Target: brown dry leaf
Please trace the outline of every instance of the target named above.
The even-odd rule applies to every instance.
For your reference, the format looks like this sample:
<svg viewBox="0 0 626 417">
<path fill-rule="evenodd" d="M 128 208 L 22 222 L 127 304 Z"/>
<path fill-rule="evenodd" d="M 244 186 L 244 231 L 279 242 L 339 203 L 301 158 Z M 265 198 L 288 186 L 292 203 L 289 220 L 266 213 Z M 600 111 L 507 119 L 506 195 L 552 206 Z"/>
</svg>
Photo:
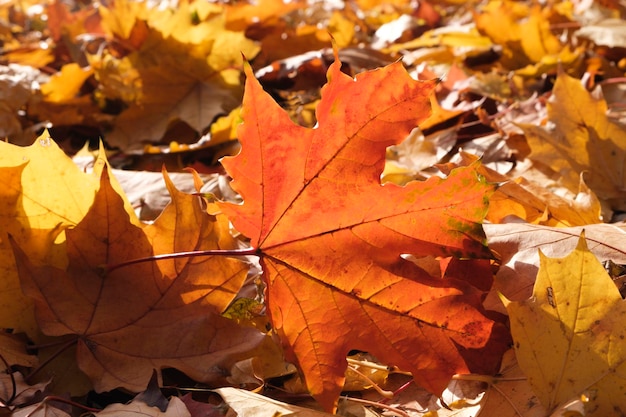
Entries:
<svg viewBox="0 0 626 417">
<path fill-rule="evenodd" d="M 11 400 L 10 403 L 11 406 L 22 406 L 32 404 L 41 401 L 44 394 L 42 394 L 51 381 L 47 381 L 33 384 L 32 385 L 25 382 L 23 375 L 19 372 L 12 372 L 12 376 L 5 372 L 0 374 L 0 398 L 5 401 Z M 13 390 L 15 390 L 15 395 L 13 398 Z"/>
<path fill-rule="evenodd" d="M 80 367 L 91 379 L 96 390 L 101 391 L 122 387 L 138 391 L 144 388 L 154 368 L 175 367 L 197 381 L 207 381 L 217 378 L 224 363 L 238 360 L 238 355 L 255 347 L 263 338 L 263 334 L 253 329 L 240 327 L 234 322 L 219 315 L 233 299 L 246 276 L 248 265 L 232 258 L 216 256 L 170 259 L 132 264 L 107 272 L 105 267 L 158 254 L 211 249 L 234 249 L 236 244 L 228 232 L 228 221 L 223 217 L 214 217 L 204 212 L 202 198 L 177 192 L 166 177 L 173 202 L 152 225 L 142 228 L 131 221 L 132 211 L 125 209 L 123 199 L 110 185 L 105 169 L 95 200 L 85 217 L 73 228 L 66 231 L 66 243 L 59 248 L 67 253 L 68 265 L 64 269 L 53 265 L 35 266 L 23 251 L 16 248 L 16 257 L 23 289 L 35 301 L 38 324 L 46 335 L 74 334 L 78 337 L 77 360 Z"/>
<path fill-rule="evenodd" d="M 255 393 L 235 388 L 227 387 L 213 390 L 219 394 L 230 407 L 236 411 L 238 417 L 274 417 L 278 416 L 317 417 L 330 417 L 334 415 L 310 409 L 281 402 Z"/>
<path fill-rule="evenodd" d="M 623 166 L 626 162 L 626 131 L 623 126 L 610 120 L 607 116 L 607 105 L 598 89 L 592 94 L 587 92 L 580 81 L 560 71 L 554 87 L 552 96 L 548 104 L 548 118 L 553 124 L 547 128 L 534 125 L 522 125 L 532 151 L 529 158 L 545 164 L 561 177 L 562 184 L 574 193 L 578 190 L 580 177 L 583 172 L 585 182 L 601 200 L 608 203 L 612 209 L 626 209 L 626 170 Z"/>
<path fill-rule="evenodd" d="M 301 16 L 301 21 L 294 25 L 293 16 L 278 20 L 271 20 L 252 27 L 253 36 L 260 41 L 261 51 L 255 63 L 260 62 L 268 64 L 284 59 L 295 58 L 299 55 L 313 51 L 319 51 L 327 48 L 332 40 L 339 48 L 346 48 L 354 42 L 355 36 L 355 23 L 340 11 L 326 10 L 320 2 L 319 5 Z"/>
<path fill-rule="evenodd" d="M 151 417 L 191 417 L 191 416 L 184 402 L 178 397 L 172 397 L 169 401 L 167 409 L 163 411 L 155 406 L 150 406 L 141 400 L 135 399 L 127 404 L 120 404 L 118 403 L 109 405 L 101 411 L 94 415 L 100 417 L 105 417 L 109 416 L 114 417 L 138 417 L 142 416 Z"/>
<path fill-rule="evenodd" d="M 29 367 L 34 367 L 37 363 L 37 357 L 26 352 L 26 347 L 25 342 L 16 336 L 16 335 L 4 332 L 0 332 L 0 355 L 5 365 L 11 366 L 18 365 Z M 6 396 L 1 398 L 7 398 Z"/>
<path fill-rule="evenodd" d="M 78 48 L 78 45 L 72 45 L 72 41 L 74 41 L 86 33 L 95 34 L 101 32 L 97 11 L 92 8 L 76 9 L 70 10 L 70 6 L 65 2 L 61 0 L 53 0 L 48 3 L 46 10 L 47 18 L 47 27 L 54 42 L 67 41 L 65 46 Z"/>
<path fill-rule="evenodd" d="M 626 392 L 625 376 L 626 368 L 626 336 L 623 323 L 626 318 L 626 304 L 603 266 L 589 250 L 582 233 L 575 250 L 563 258 L 551 258 L 540 252 L 540 266 L 532 297 L 523 301 L 506 303 L 511 322 L 511 329 L 519 365 L 542 404 L 549 412 L 581 395 L 585 395 L 584 407 L 586 416 L 626 415 L 624 399 Z"/>
</svg>

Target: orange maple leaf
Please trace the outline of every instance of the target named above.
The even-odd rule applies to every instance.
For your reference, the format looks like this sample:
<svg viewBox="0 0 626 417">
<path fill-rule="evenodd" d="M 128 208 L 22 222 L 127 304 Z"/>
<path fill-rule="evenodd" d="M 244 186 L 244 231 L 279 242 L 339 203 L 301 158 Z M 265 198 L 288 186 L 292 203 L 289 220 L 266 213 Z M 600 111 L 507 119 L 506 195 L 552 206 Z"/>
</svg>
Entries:
<svg viewBox="0 0 626 417">
<path fill-rule="evenodd" d="M 263 334 L 251 328 L 242 327 L 220 315 L 237 294 L 249 269 L 248 265 L 236 259 L 218 256 L 195 258 L 162 259 L 151 263 L 123 264 L 130 260 L 179 251 L 235 248 L 235 242 L 228 232 L 229 226 L 225 218 L 208 214 L 202 206 L 201 198 L 178 192 L 166 175 L 166 184 L 172 196 L 172 202 L 152 225 L 141 227 L 131 222 L 132 212 L 125 211 L 123 198 L 113 189 L 105 169 L 92 207 L 75 227 L 66 231 L 66 242 L 61 249 L 67 254 L 68 264 L 66 269 L 48 265 L 33 265 L 25 252 L 14 246 L 16 260 L 24 293 L 34 299 L 38 323 L 45 334 L 55 336 L 72 334 L 77 336 L 77 362 L 82 371 L 90 377 L 99 392 L 119 387 L 142 391 L 155 368 L 174 367 L 198 381 L 208 381 L 220 377 L 218 366 L 255 347 L 264 338 Z M 107 272 L 103 266 L 125 264 Z"/>
<path fill-rule="evenodd" d="M 383 361 L 412 372 L 416 381 L 433 392 L 440 393 L 454 374 L 496 367 L 509 338 L 502 326 L 485 317 L 480 305 L 483 293 L 463 278 L 433 277 L 401 254 L 489 258 L 481 226 L 492 187 L 480 179 L 475 166 L 456 170 L 445 180 L 436 178 L 403 186 L 380 183 L 386 147 L 398 143 L 430 113 L 429 97 L 436 83 L 414 81 L 399 63 L 351 78 L 341 72 L 339 61 L 330 67 L 317 111 L 318 129 L 297 127 L 254 78 L 249 66 L 239 136 L 242 146 L 240 154 L 223 161 L 237 191 L 243 196 L 244 205 L 221 203 L 222 210 L 260 253 L 267 288 L 266 299 L 272 323 L 285 345 L 289 358 L 300 367 L 309 389 L 326 410 L 333 411 L 344 381 L 345 355 L 352 349 L 368 350 Z"/>
</svg>

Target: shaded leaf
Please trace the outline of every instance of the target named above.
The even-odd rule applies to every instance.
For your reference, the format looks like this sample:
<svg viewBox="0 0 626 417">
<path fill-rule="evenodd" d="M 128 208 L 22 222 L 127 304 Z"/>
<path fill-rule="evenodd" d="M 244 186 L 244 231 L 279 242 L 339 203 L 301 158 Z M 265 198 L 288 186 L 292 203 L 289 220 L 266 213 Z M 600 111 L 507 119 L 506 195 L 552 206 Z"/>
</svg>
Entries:
<svg viewBox="0 0 626 417">
<path fill-rule="evenodd" d="M 29 67 L 16 64 L 0 65 L 0 91 L 2 91 L 2 98 L 0 98 L 0 137 L 10 137 L 15 140 L 18 135 L 22 133 L 22 127 L 18 115 L 18 110 L 22 108 L 28 103 L 34 101 L 33 92 L 41 75 L 36 69 Z"/>
<path fill-rule="evenodd" d="M 192 394 L 186 394 L 180 397 L 180 399 L 185 405 L 192 417 L 224 417 L 225 415 L 222 408 L 219 406 L 194 400 L 192 397 Z"/>
<path fill-rule="evenodd" d="M 168 407 L 168 401 L 161 391 L 159 386 L 158 379 L 158 374 L 155 369 L 145 391 L 142 392 L 135 396 L 134 400 L 141 401 L 149 406 L 158 408 L 160 411 L 165 412 Z"/>
<path fill-rule="evenodd" d="M 21 366 L 32 367 L 37 364 L 37 360 L 36 356 L 27 353 L 25 342 L 15 335 L 4 332 L 0 332 L 0 355 L 3 361 L 2 363 L 6 366 L 21 365 Z"/>
<path fill-rule="evenodd" d="M 455 277 L 435 278 L 399 255 L 404 254 L 475 257 L 489 258 L 480 224 L 486 211 L 485 200 L 493 188 L 479 179 L 475 166 L 454 171 L 445 181 L 437 178 L 403 187 L 380 183 L 386 147 L 399 142 L 429 113 L 429 96 L 435 83 L 413 81 L 399 64 L 357 75 L 356 79 L 344 75 L 337 61 L 331 66 L 317 111 L 318 129 L 308 129 L 295 125 L 253 78 L 249 67 L 242 115 L 244 122 L 238 133 L 243 149 L 238 156 L 222 161 L 234 180 L 233 187 L 243 195 L 244 205 L 221 204 L 222 210 L 260 252 L 267 288 L 267 303 L 273 325 L 287 349 L 290 359 L 297 363 L 313 396 L 328 410 L 333 410 L 344 380 L 346 354 L 352 349 L 367 350 L 386 363 L 391 363 L 413 373 L 417 382 L 434 392 L 442 392 L 452 375 L 478 368 L 485 372 L 497 361 L 507 340 L 500 326 L 483 315 L 480 290 Z"/>
<path fill-rule="evenodd" d="M 56 235 L 51 231 L 59 226 L 65 227 L 77 224 L 88 211 L 98 187 L 97 179 L 80 171 L 49 136 L 48 132 L 44 132 L 31 146 L 23 148 L 0 141 L 0 176 L 4 182 L 0 190 L 0 274 L 4 277 L 0 282 L 0 327 L 13 329 L 27 332 L 31 337 L 35 337 L 37 332 L 33 314 L 31 301 L 22 295 L 12 252 L 8 240 L 9 233 L 15 241 L 27 250 L 33 262 L 38 262 L 47 257 L 47 261 L 61 266 L 66 261 L 61 257 L 46 253 L 49 249 L 45 242 L 51 244 Z"/>
<path fill-rule="evenodd" d="M 173 259 L 139 263 L 107 272 L 102 267 L 155 254 L 214 248 L 233 248 L 234 242 L 228 233 L 228 225 L 225 219 L 208 215 L 203 209 L 200 197 L 178 193 L 166 178 L 173 202 L 153 225 L 143 228 L 132 223 L 120 197 L 109 184 L 107 171 L 103 171 L 100 188 L 93 205 L 85 217 L 75 228 L 68 230 L 65 248 L 69 261 L 67 269 L 46 265 L 40 267 L 32 265 L 25 252 L 16 248 L 16 256 L 24 291 L 35 300 L 38 321 L 43 332 L 49 335 L 75 334 L 78 338 L 77 359 L 80 367 L 92 380 L 97 391 L 108 390 L 119 386 L 138 391 L 145 387 L 153 370 L 173 366 L 199 381 L 207 381 L 219 375 L 219 365 L 252 348 L 263 338 L 262 334 L 252 329 L 240 327 L 219 315 L 234 297 L 247 273 L 248 266 L 233 258 L 215 257 Z"/>
</svg>

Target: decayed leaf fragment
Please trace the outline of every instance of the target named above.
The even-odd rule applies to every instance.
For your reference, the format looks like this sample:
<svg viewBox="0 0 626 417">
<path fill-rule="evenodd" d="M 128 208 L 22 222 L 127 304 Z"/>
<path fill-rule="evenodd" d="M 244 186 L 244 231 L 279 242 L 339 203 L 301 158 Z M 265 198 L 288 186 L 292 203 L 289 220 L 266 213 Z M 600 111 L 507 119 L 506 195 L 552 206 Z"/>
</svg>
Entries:
<svg viewBox="0 0 626 417">
<path fill-rule="evenodd" d="M 243 147 L 239 155 L 222 161 L 234 180 L 233 186 L 244 198 L 244 205 L 221 204 L 222 210 L 260 252 L 267 288 L 267 304 L 273 325 L 285 345 L 290 359 L 297 363 L 313 396 L 329 411 L 334 409 L 343 384 L 348 350 L 357 349 L 371 352 L 381 361 L 394 364 L 412 372 L 417 383 L 440 394 L 453 374 L 471 371 L 489 372 L 497 362 L 508 340 L 503 327 L 484 316 L 480 302 L 483 293 L 463 279 L 433 277 L 400 255 L 405 254 L 489 258 L 480 223 L 486 212 L 485 200 L 494 189 L 478 177 L 475 166 L 455 170 L 445 181 L 437 178 L 403 187 L 380 183 L 387 147 L 399 142 L 429 114 L 429 97 L 435 82 L 415 82 L 398 63 L 351 78 L 341 72 L 338 60 L 330 68 L 317 112 L 318 128 L 308 129 L 295 125 L 254 78 L 249 67 L 239 137 Z"/>
<path fill-rule="evenodd" d="M 507 305 L 518 362 L 542 404 L 550 412 L 565 402 L 580 395 L 586 397 L 585 410 L 588 416 L 626 415 L 624 399 L 626 395 L 626 335 L 623 324 L 626 319 L 626 305 L 614 284 L 602 265 L 588 249 L 583 232 L 576 249 L 565 258 L 548 258 L 540 252 L 541 263 L 532 297 L 526 301 L 511 302 Z"/>
<path fill-rule="evenodd" d="M 211 216 L 203 209 L 200 197 L 178 193 L 166 176 L 166 183 L 174 201 L 153 224 L 143 228 L 132 221 L 134 213 L 124 208 L 123 198 L 109 185 L 108 172 L 104 169 L 94 202 L 84 218 L 73 228 L 66 231 L 66 242 L 61 249 L 67 254 L 68 264 L 66 269 L 51 265 L 33 265 L 24 251 L 15 246 L 17 264 L 24 292 L 35 301 L 37 320 L 44 334 L 56 336 L 73 334 L 78 336 L 77 358 L 79 366 L 92 380 L 96 389 L 100 391 L 121 387 L 139 391 L 143 389 L 155 368 L 175 367 L 198 381 L 206 381 L 216 377 L 217 367 L 222 362 L 239 359 L 233 356 L 251 349 L 262 340 L 263 334 L 253 329 L 241 327 L 219 315 L 236 295 L 246 275 L 249 266 L 233 258 L 209 256 L 201 258 L 170 259 L 133 264 L 107 272 L 103 267 L 157 254 L 193 250 L 234 248 L 235 242 L 228 232 L 228 223 L 224 217 Z"/>
</svg>

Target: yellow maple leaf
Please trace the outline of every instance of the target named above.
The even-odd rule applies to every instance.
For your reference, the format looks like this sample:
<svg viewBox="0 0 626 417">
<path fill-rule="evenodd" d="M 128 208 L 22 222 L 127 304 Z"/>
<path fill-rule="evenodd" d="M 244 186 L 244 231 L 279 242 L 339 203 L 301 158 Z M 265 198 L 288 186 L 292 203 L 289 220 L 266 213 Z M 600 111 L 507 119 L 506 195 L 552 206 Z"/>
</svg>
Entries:
<svg viewBox="0 0 626 417">
<path fill-rule="evenodd" d="M 549 258 L 540 252 L 540 266 L 532 297 L 524 302 L 508 302 L 507 308 L 511 321 L 511 329 L 519 365 L 527 377 L 535 393 L 549 413 L 564 403 L 579 396 L 584 398 L 587 416 L 625 415 L 626 411 L 623 399 L 626 395 L 626 334 L 623 323 L 626 318 L 626 306 L 617 288 L 602 265 L 588 249 L 583 232 L 575 250 L 564 258 Z"/>
</svg>

